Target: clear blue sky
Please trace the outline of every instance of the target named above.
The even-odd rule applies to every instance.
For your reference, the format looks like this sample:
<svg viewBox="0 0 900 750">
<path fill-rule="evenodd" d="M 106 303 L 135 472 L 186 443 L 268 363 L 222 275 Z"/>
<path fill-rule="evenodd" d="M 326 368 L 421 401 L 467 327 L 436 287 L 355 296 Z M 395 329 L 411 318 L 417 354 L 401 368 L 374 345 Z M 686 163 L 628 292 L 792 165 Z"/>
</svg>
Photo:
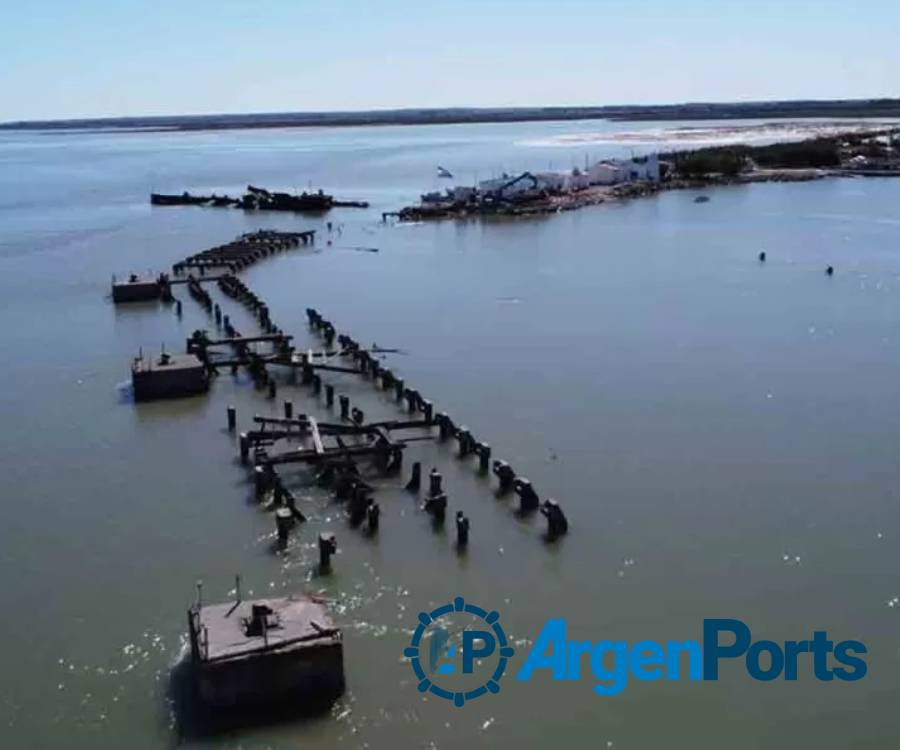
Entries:
<svg viewBox="0 0 900 750">
<path fill-rule="evenodd" d="M 0 8 L 0 120 L 119 115 L 364 109 L 406 107 L 618 104 L 801 98 L 862 98 L 900 95 L 900 1 L 728 0 L 454 0 L 324 0 L 316 3 L 305 0 L 5 0 Z"/>
</svg>

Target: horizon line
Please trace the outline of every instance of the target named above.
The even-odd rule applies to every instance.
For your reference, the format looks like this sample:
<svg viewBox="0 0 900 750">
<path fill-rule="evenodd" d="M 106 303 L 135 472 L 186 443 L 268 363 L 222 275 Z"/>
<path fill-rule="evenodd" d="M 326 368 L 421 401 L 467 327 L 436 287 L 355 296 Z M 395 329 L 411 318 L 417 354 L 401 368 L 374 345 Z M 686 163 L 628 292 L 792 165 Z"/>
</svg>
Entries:
<svg viewBox="0 0 900 750">
<path fill-rule="evenodd" d="M 719 116 L 709 119 L 722 119 L 724 108 L 750 109 L 754 108 L 827 107 L 845 108 L 886 106 L 897 110 L 886 116 L 900 116 L 900 97 L 866 97 L 855 99 L 840 98 L 836 99 L 824 98 L 752 100 L 701 101 L 642 104 L 482 106 L 405 107 L 334 110 L 302 110 L 126 115 L 111 115 L 41 118 L 0 121 L 0 129 L 34 129 L 44 126 L 61 128 L 83 125 L 155 123 L 189 123 L 204 120 L 243 120 L 252 122 L 254 118 L 292 118 L 292 122 L 278 123 L 287 126 L 292 125 L 380 124 L 352 121 L 359 118 L 373 117 L 385 124 L 429 124 L 428 116 L 451 118 L 455 115 L 522 115 L 503 120 L 507 122 L 550 118 L 538 118 L 533 115 L 570 115 L 561 119 L 588 119 L 610 115 L 625 120 L 627 115 L 646 114 L 668 110 L 673 114 L 694 108 L 720 109 Z M 478 120 L 435 119 L 432 124 L 445 124 L 474 122 Z M 775 117 L 801 116 L 775 111 L 766 114 Z M 681 112 L 685 119 L 697 119 L 696 113 Z M 860 113 L 849 113 L 843 116 L 868 116 Z M 403 119 L 397 122 L 389 121 L 392 115 Z M 347 122 L 326 122 L 327 118 Z M 729 114 L 730 119 L 740 119 Z"/>
</svg>

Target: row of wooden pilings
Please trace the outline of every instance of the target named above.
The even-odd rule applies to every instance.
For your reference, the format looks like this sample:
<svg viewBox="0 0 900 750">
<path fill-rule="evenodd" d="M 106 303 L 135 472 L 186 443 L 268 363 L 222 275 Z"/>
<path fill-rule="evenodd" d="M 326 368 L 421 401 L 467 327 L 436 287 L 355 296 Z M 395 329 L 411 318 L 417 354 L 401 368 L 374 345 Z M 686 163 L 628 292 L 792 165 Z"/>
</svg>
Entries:
<svg viewBox="0 0 900 750">
<path fill-rule="evenodd" d="M 219 288 L 222 293 L 238 302 L 254 314 L 261 329 L 266 333 L 272 335 L 278 335 L 283 333 L 282 329 L 275 325 L 271 317 L 268 306 L 237 277 L 230 274 L 220 278 L 217 283 Z M 277 383 L 270 378 L 264 364 L 257 360 L 251 362 L 248 368 L 258 387 L 267 387 L 269 398 L 275 399 L 277 393 Z M 285 337 L 277 345 L 280 353 L 285 356 L 290 357 L 293 351 L 289 338 Z M 223 324 L 226 335 L 233 337 L 239 337 L 238 333 L 226 314 Z M 246 349 L 241 349 L 238 353 L 247 354 Z"/>
<path fill-rule="evenodd" d="M 199 269 L 199 274 L 204 275 L 207 267 L 225 267 L 232 273 L 243 269 L 264 258 L 302 244 L 305 245 L 314 241 L 315 230 L 300 232 L 283 232 L 271 230 L 260 230 L 255 232 L 242 235 L 233 241 L 192 255 L 173 265 L 173 271 L 177 274 L 186 268 L 195 267 Z"/>
<path fill-rule="evenodd" d="M 486 442 L 478 441 L 466 425 L 457 425 L 446 411 L 435 414 L 433 402 L 422 397 L 419 391 L 409 386 L 390 369 L 382 367 L 378 359 L 360 347 L 359 343 L 347 334 L 339 334 L 336 339 L 343 349 L 351 351 L 361 374 L 371 379 L 373 385 L 386 391 L 393 390 L 397 402 L 405 401 L 409 413 L 420 412 L 428 423 L 433 423 L 438 427 L 441 440 L 455 439 L 458 444 L 458 456 L 463 459 L 471 455 L 478 456 L 480 471 L 487 473 L 489 468 L 498 479 L 500 493 L 515 492 L 519 499 L 519 514 L 527 515 L 539 510 L 547 520 L 547 539 L 556 539 L 568 531 L 568 521 L 558 502 L 551 498 L 542 503 L 530 480 L 523 476 L 518 476 L 508 462 L 501 460 L 491 461 L 491 446 Z M 306 312 L 310 327 L 322 335 L 329 343 L 335 339 L 336 327 L 313 308 L 307 308 Z M 426 502 L 426 509 L 442 521 L 446 505 L 446 496 L 439 492 L 429 492 L 429 498 L 443 495 L 443 502 Z M 344 419 L 348 403 L 342 400 L 342 415 Z"/>
</svg>

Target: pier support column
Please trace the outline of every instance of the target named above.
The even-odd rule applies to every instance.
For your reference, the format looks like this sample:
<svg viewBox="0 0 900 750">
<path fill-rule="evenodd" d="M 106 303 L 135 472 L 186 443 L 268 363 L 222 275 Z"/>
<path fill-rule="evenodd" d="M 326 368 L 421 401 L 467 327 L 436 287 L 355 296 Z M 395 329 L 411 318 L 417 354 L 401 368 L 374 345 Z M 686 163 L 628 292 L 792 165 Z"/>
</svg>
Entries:
<svg viewBox="0 0 900 750">
<path fill-rule="evenodd" d="M 484 473 L 486 473 L 490 467 L 491 449 L 490 445 L 485 442 L 481 442 L 476 445 L 475 450 L 479 458 L 479 470 Z"/>
<path fill-rule="evenodd" d="M 263 466 L 256 466 L 254 469 L 254 480 L 255 498 L 257 502 L 261 502 L 267 490 L 268 478 Z"/>
<path fill-rule="evenodd" d="M 369 499 L 366 509 L 367 532 L 370 534 L 374 534 L 379 529 L 380 507 L 374 500 Z"/>
<path fill-rule="evenodd" d="M 413 463 L 411 476 L 405 487 L 408 491 L 415 492 L 419 492 L 421 481 L 421 463 L 417 461 Z"/>
<path fill-rule="evenodd" d="M 336 539 L 334 533 L 320 533 L 318 537 L 319 561 L 319 569 L 320 573 L 328 573 L 331 569 L 330 559 L 337 551 Z"/>
<path fill-rule="evenodd" d="M 499 483 L 499 488 L 502 494 L 512 489 L 516 476 L 514 471 L 506 461 L 498 460 L 493 461 L 493 473 L 498 477 Z"/>
<path fill-rule="evenodd" d="M 461 426 L 457 433 L 459 456 L 461 458 L 467 457 L 470 453 L 472 449 L 474 440 L 470 432 L 467 427 Z"/>
<path fill-rule="evenodd" d="M 442 493 L 437 495 L 428 497 L 425 502 L 425 509 L 431 516 L 436 527 L 442 526 L 445 520 L 447 505 L 447 496 Z"/>
<path fill-rule="evenodd" d="M 440 495 L 442 491 L 442 475 L 434 467 L 429 474 L 429 495 L 434 496 Z"/>
<path fill-rule="evenodd" d="M 286 507 L 280 507 L 275 512 L 276 529 L 279 541 L 283 543 L 287 542 L 290 532 L 294 525 L 294 516 L 290 508 Z"/>
<path fill-rule="evenodd" d="M 470 524 L 468 519 L 461 510 L 456 512 L 456 522 L 457 546 L 459 549 L 463 549 L 468 545 Z"/>
<path fill-rule="evenodd" d="M 546 537 L 550 542 L 567 533 L 568 529 L 568 523 L 565 515 L 557 502 L 552 499 L 548 499 L 541 508 L 541 513 L 546 517 L 548 526 L 547 527 Z"/>
<path fill-rule="evenodd" d="M 519 509 L 522 514 L 531 513 L 539 507 L 540 501 L 529 480 L 523 477 L 517 477 L 514 481 L 513 485 L 516 493 L 520 499 L 520 505 Z"/>
</svg>

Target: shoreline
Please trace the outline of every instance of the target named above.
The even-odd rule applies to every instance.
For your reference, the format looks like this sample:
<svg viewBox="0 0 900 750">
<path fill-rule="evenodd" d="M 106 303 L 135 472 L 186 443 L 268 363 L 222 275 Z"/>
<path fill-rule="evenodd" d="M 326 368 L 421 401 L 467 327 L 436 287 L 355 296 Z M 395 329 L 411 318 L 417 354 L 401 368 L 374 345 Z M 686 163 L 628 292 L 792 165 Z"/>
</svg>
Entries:
<svg viewBox="0 0 900 750">
<path fill-rule="evenodd" d="M 564 212 L 605 203 L 654 196 L 670 190 L 699 190 L 718 187 L 773 182 L 807 182 L 831 177 L 858 176 L 884 176 L 880 175 L 867 175 L 816 168 L 760 170 L 749 174 L 688 179 L 681 178 L 659 183 L 642 182 L 628 183 L 610 186 L 594 186 L 572 193 L 547 197 L 519 205 L 502 206 L 487 210 L 478 210 L 471 207 L 411 205 L 394 212 L 383 212 L 382 218 L 394 216 L 401 222 L 426 221 L 437 221 L 450 219 L 533 216 Z"/>
<path fill-rule="evenodd" d="M 534 173 L 526 171 L 517 176 L 504 174 L 501 180 L 488 180 L 471 187 L 457 186 L 445 191 L 423 195 L 420 203 L 382 214 L 382 220 L 395 215 L 401 222 L 470 217 L 538 215 L 572 210 L 613 200 L 622 200 L 656 194 L 664 190 L 697 189 L 766 182 L 803 182 L 837 176 L 900 177 L 900 128 L 895 126 L 873 130 L 854 129 L 832 135 L 755 146 L 735 144 L 649 154 L 627 160 L 601 161 L 583 171 Z"/>
</svg>

